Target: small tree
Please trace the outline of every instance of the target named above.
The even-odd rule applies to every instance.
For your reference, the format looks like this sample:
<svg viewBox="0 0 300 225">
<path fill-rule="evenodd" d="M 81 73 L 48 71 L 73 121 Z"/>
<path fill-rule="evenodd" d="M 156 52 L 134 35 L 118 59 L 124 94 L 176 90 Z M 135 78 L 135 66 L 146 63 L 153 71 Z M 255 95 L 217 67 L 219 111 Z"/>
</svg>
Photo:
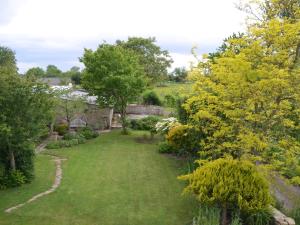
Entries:
<svg viewBox="0 0 300 225">
<path fill-rule="evenodd" d="M 143 68 L 139 65 L 138 60 L 134 52 L 128 49 L 118 46 L 107 44 L 101 44 L 96 51 L 89 50 L 85 49 L 84 55 L 81 59 L 85 66 L 85 68 L 82 80 L 83 86 L 93 94 L 98 96 L 98 102 L 102 105 L 113 105 L 121 114 L 121 120 L 124 133 L 127 133 L 126 126 L 126 108 L 128 103 L 134 101 L 142 92 L 145 85 Z"/>
<path fill-rule="evenodd" d="M 217 204 L 222 209 L 221 216 L 221 224 L 224 225 L 228 224 L 228 209 L 237 208 L 245 212 L 250 212 L 267 208 L 271 202 L 271 198 L 269 192 L 269 187 L 267 182 L 262 175 L 258 173 L 255 166 L 250 162 L 243 160 L 235 160 L 231 158 L 224 158 L 206 163 L 194 171 L 193 173 L 179 177 L 178 179 L 190 181 L 184 192 L 194 193 L 200 202 L 206 204 Z"/>
<path fill-rule="evenodd" d="M 57 99 L 57 114 L 62 117 L 67 121 L 68 129 L 70 129 L 70 124 L 73 119 L 78 115 L 82 114 L 87 109 L 87 105 L 84 101 L 84 98 L 82 97 L 72 95 L 72 94 L 71 90 L 64 90 L 66 91 L 61 91 L 57 93 L 58 98 Z"/>
</svg>

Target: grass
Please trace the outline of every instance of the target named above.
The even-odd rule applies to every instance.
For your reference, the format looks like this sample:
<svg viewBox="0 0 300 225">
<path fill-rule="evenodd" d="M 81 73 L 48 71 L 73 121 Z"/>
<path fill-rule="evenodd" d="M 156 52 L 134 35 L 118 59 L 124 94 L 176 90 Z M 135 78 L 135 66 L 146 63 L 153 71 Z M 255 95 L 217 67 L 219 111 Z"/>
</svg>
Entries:
<svg viewBox="0 0 300 225">
<path fill-rule="evenodd" d="M 39 155 L 35 159 L 35 178 L 33 182 L 29 184 L 24 185 L 18 188 L 14 188 L 2 191 L 0 189 L 0 218 L 4 215 L 2 213 L 5 209 L 10 207 L 16 205 L 16 203 L 21 203 L 26 201 L 34 195 L 48 189 L 52 185 L 55 173 L 55 166 L 54 161 L 52 161 L 50 156 L 43 155 Z M 0 219 L 0 224 L 2 224 L 3 221 Z"/>
<path fill-rule="evenodd" d="M 197 207 L 196 202 L 190 197 L 181 195 L 184 184 L 177 180 L 176 176 L 182 173 L 184 167 L 182 161 L 159 154 L 155 144 L 137 143 L 136 138 L 143 136 L 143 132 L 135 132 L 128 136 L 121 136 L 118 130 L 107 134 L 102 134 L 99 138 L 92 140 L 85 144 L 70 148 L 50 152 L 69 159 L 63 163 L 63 178 L 61 186 L 53 193 L 23 207 L 10 214 L 6 214 L 2 211 L 9 206 L 16 204 L 49 187 L 54 174 L 54 166 L 47 156 L 38 156 L 36 161 L 37 177 L 33 183 L 20 188 L 0 192 L 0 225 L 52 225 L 56 224 L 65 225 L 69 224 L 77 225 L 178 225 L 190 224 Z"/>
<path fill-rule="evenodd" d="M 163 100 L 166 95 L 185 95 L 191 93 L 193 84 L 191 83 L 175 83 L 171 82 L 169 83 L 165 83 L 166 86 L 159 87 L 155 87 L 153 90 L 157 93 L 159 97 Z"/>
</svg>

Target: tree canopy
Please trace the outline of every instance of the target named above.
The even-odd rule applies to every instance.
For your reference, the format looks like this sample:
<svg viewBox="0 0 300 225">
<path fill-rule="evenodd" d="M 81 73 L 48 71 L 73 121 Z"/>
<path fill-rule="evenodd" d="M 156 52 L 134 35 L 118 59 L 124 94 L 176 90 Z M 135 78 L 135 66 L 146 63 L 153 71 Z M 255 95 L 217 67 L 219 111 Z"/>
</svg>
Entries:
<svg viewBox="0 0 300 225">
<path fill-rule="evenodd" d="M 119 40 L 115 43 L 118 45 L 131 50 L 137 54 L 140 65 L 144 68 L 144 72 L 147 78 L 149 79 L 150 83 L 155 83 L 163 79 L 167 78 L 168 72 L 167 70 L 171 65 L 173 61 L 169 55 L 168 51 L 160 49 L 162 48 L 156 44 L 156 39 L 153 37 L 146 38 L 138 37 L 129 37 L 127 41 L 121 41 Z"/>
<path fill-rule="evenodd" d="M 12 74 L 16 74 L 18 69 L 17 70 L 15 54 L 10 48 L 2 46 L 0 46 L 0 73 Z"/>
<path fill-rule="evenodd" d="M 62 75 L 62 71 L 59 69 L 54 65 L 48 65 L 46 69 L 46 77 L 58 77 Z"/>
<path fill-rule="evenodd" d="M 185 67 L 179 67 L 175 68 L 172 72 L 171 74 L 170 72 L 169 79 L 172 81 L 179 82 L 183 82 L 186 81 L 188 72 L 187 71 Z"/>
<path fill-rule="evenodd" d="M 36 81 L 30 77 L 22 77 L 17 74 L 0 71 L 0 106 L 1 110 L 0 115 L 0 159 L 5 168 L 5 178 L 7 179 L 18 174 L 19 177 L 25 177 L 19 179 L 26 182 L 31 180 L 33 176 L 33 157 L 34 153 L 33 146 L 35 141 L 48 130 L 47 125 L 51 122 L 53 101 L 50 93 L 45 85 L 34 82 Z"/>
<path fill-rule="evenodd" d="M 260 20 L 250 24 L 247 33 L 241 36 L 227 39 L 228 45 L 219 52 L 217 57 L 209 58 L 200 63 L 190 74 L 196 81 L 193 94 L 186 102 L 184 106 L 189 116 L 189 124 L 199 130 L 203 136 L 198 145 L 201 157 L 211 160 L 229 154 L 236 158 L 247 158 L 258 162 L 270 164 L 289 178 L 300 176 L 299 164 L 300 146 L 299 140 L 300 126 L 299 116 L 300 96 L 300 71 L 296 64 L 299 59 L 300 23 L 292 18 L 272 13 L 273 16 L 266 15 L 264 20 Z M 286 6 L 278 4 L 274 1 L 266 1 L 265 4 L 273 4 L 279 7 Z M 287 13 L 293 15 L 299 13 L 299 8 L 295 7 L 293 12 Z M 277 12 L 286 10 L 283 8 L 277 8 Z"/>
<path fill-rule="evenodd" d="M 45 77 L 46 73 L 45 72 L 42 68 L 38 67 L 35 67 L 31 68 L 28 70 L 27 71 L 25 74 L 27 76 L 33 76 L 37 78 L 40 78 Z"/>
<path fill-rule="evenodd" d="M 82 80 L 83 86 L 93 94 L 98 96 L 98 103 L 113 106 L 121 113 L 122 126 L 125 133 L 126 131 L 126 108 L 128 103 L 134 101 L 143 91 L 145 84 L 144 72 L 138 61 L 136 54 L 131 50 L 122 47 L 118 45 L 112 45 L 103 43 L 94 51 L 85 48 L 83 57 L 81 59 L 85 66 Z"/>
<path fill-rule="evenodd" d="M 75 66 L 74 65 L 71 69 L 70 67 L 70 70 L 65 72 L 64 75 L 66 77 L 70 77 L 71 79 L 74 83 L 75 84 L 77 85 L 81 83 L 81 75 L 82 75 L 79 67 Z"/>
</svg>

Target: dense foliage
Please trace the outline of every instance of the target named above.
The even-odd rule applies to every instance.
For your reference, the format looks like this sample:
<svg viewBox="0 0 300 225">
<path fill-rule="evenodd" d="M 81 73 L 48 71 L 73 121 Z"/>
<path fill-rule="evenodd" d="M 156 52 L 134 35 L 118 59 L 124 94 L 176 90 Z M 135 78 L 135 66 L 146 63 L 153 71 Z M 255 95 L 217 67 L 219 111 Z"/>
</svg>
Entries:
<svg viewBox="0 0 300 225">
<path fill-rule="evenodd" d="M 35 82 L 35 80 L 27 77 L 21 77 L 15 73 L 15 68 L 17 68 L 10 63 L 16 60 L 9 60 L 8 65 L 1 65 L 0 74 L 0 106 L 1 110 L 0 115 L 0 164 L 4 164 L 4 175 L 2 181 L 4 185 L 11 186 L 28 182 L 33 178 L 33 170 L 34 142 L 38 140 L 40 136 L 44 135 L 48 129 L 48 125 L 52 119 L 53 112 L 51 110 L 53 106 L 53 100 L 49 90 L 48 90 L 46 86 Z M 5 71 L 1 69 L 6 68 Z"/>
<path fill-rule="evenodd" d="M 162 48 L 156 44 L 156 39 L 151 37 L 149 38 L 133 37 L 129 37 L 127 41 L 122 41 L 118 40 L 116 43 L 120 46 L 133 51 L 137 55 L 139 64 L 143 67 L 144 73 L 148 79 L 151 84 L 156 83 L 166 78 L 167 78 L 167 70 L 171 65 L 173 61 L 169 55 L 168 51 L 160 49 Z"/>
<path fill-rule="evenodd" d="M 29 69 L 28 69 L 26 73 L 25 74 L 26 76 L 40 78 L 45 77 L 46 73 L 45 72 L 42 68 L 38 67 L 34 67 Z"/>
<path fill-rule="evenodd" d="M 149 90 L 145 92 L 142 97 L 143 99 L 143 104 L 148 105 L 154 105 L 161 106 L 162 104 L 162 103 L 160 99 L 156 93 L 156 92 Z"/>
<path fill-rule="evenodd" d="M 193 173 L 180 177 L 180 179 L 190 181 L 184 191 L 195 194 L 196 198 L 202 203 L 212 205 L 217 204 L 222 210 L 222 225 L 226 225 L 228 222 L 228 209 L 238 209 L 244 212 L 253 212 L 268 208 L 271 200 L 268 183 L 258 171 L 254 165 L 248 161 L 240 160 L 235 160 L 231 158 L 226 158 L 224 159 L 220 159 L 209 162 L 196 169 Z"/>
<path fill-rule="evenodd" d="M 194 127 L 189 125 L 185 125 L 179 124 L 178 125 L 171 128 L 166 136 L 166 139 L 171 146 L 175 149 L 177 153 L 181 155 L 185 155 L 191 157 L 196 157 L 198 154 L 198 142 L 202 137 L 202 133 Z"/>
<path fill-rule="evenodd" d="M 140 119 L 134 119 L 130 121 L 130 125 L 132 129 L 137 130 L 145 130 L 150 132 L 150 135 L 151 139 L 153 138 L 156 132 L 156 124 L 160 119 L 159 117 L 155 116 L 147 116 L 147 117 Z"/>
<path fill-rule="evenodd" d="M 56 67 L 58 66 L 52 65 L 48 65 L 46 69 L 45 76 L 48 77 L 58 77 L 62 75 L 62 71 L 58 68 Z"/>
<path fill-rule="evenodd" d="M 87 140 L 95 138 L 99 136 L 99 134 L 95 131 L 89 127 L 85 127 L 80 129 L 75 133 L 71 132 L 63 134 L 63 139 L 61 140 L 52 141 L 47 144 L 46 148 L 51 149 L 56 149 L 68 147 L 72 147 L 72 146 L 85 143 Z"/>
<path fill-rule="evenodd" d="M 18 69 L 17 70 L 16 62 L 15 53 L 9 48 L 2 46 L 0 46 L 0 74 L 16 74 Z"/>
<path fill-rule="evenodd" d="M 187 78 L 187 74 L 188 74 L 187 70 L 183 67 L 182 68 L 178 67 L 179 68 L 175 68 L 172 72 L 171 74 L 170 72 L 169 79 L 170 81 L 179 82 L 185 82 Z"/>
<path fill-rule="evenodd" d="M 101 44 L 96 51 L 85 49 L 84 55 L 81 59 L 85 66 L 84 74 L 82 80 L 83 86 L 93 94 L 98 96 L 98 100 L 100 104 L 111 105 L 115 107 L 120 112 L 123 131 L 125 133 L 127 132 L 126 127 L 126 108 L 128 103 L 134 101 L 142 92 L 145 85 L 144 72 L 138 61 L 136 54 L 131 50 L 119 46 L 107 44 Z"/>
<path fill-rule="evenodd" d="M 282 16 L 279 12 L 285 10 L 285 5 L 277 4 L 277 1 L 269 1 L 261 3 L 261 7 L 271 4 L 279 8 L 264 11 L 263 19 L 249 25 L 248 32 L 242 35 L 236 35 L 226 40 L 226 45 L 216 56 L 208 58 L 197 66 L 190 74 L 196 82 L 193 94 L 186 102 L 184 106 L 188 116 L 188 124 L 203 133 L 198 146 L 201 158 L 213 160 L 228 154 L 236 158 L 245 157 L 254 161 L 272 165 L 273 168 L 278 170 L 287 177 L 292 178 L 295 183 L 300 175 L 300 145 L 299 141 L 300 125 L 299 115 L 300 97 L 300 70 L 298 65 L 299 59 L 299 38 L 300 22 L 290 17 Z M 299 14 L 299 5 L 295 4 L 290 10 L 288 14 Z"/>
</svg>

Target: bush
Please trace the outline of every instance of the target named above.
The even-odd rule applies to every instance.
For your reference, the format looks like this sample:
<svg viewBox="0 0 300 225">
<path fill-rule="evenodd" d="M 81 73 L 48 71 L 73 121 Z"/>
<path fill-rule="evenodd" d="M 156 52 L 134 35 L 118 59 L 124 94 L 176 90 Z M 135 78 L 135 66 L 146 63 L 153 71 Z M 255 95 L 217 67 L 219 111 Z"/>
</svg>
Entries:
<svg viewBox="0 0 300 225">
<path fill-rule="evenodd" d="M 153 91 L 146 91 L 143 95 L 143 104 L 148 105 L 154 105 L 161 106 L 162 104 L 162 103 L 157 94 Z"/>
<path fill-rule="evenodd" d="M 46 148 L 51 149 L 57 149 L 67 147 L 69 147 L 80 144 L 85 143 L 87 139 L 91 139 L 97 137 L 98 135 L 98 133 L 94 131 L 90 128 L 86 127 L 79 130 L 78 133 L 75 134 L 71 133 L 66 133 L 63 138 L 63 140 L 49 142 L 46 147 Z"/>
<path fill-rule="evenodd" d="M 184 109 L 183 104 L 186 102 L 187 98 L 177 98 L 176 103 L 176 110 L 178 119 L 180 123 L 187 124 L 189 115 L 188 114 L 186 110 Z"/>
<path fill-rule="evenodd" d="M 170 145 L 166 142 L 161 142 L 158 147 L 158 152 L 161 153 L 166 153 L 170 154 L 171 153 L 175 153 L 175 149 Z"/>
<path fill-rule="evenodd" d="M 93 129 L 89 127 L 87 127 L 80 129 L 78 132 L 78 134 L 83 136 L 86 139 L 91 139 L 95 138 L 99 136 L 99 134 L 93 130 Z"/>
<path fill-rule="evenodd" d="M 56 149 L 70 147 L 83 143 L 86 141 L 84 138 L 80 138 L 76 139 L 66 140 L 61 140 L 57 141 L 49 142 L 46 147 L 48 149 Z"/>
<path fill-rule="evenodd" d="M 198 155 L 199 147 L 199 143 L 201 139 L 201 132 L 194 129 L 196 128 L 192 127 L 191 127 L 187 125 L 179 125 L 171 128 L 168 133 L 166 137 L 166 138 L 170 145 L 177 149 L 179 154 L 184 155 L 194 156 Z"/>
<path fill-rule="evenodd" d="M 78 140 L 78 144 L 82 144 L 86 142 L 86 138 L 82 136 L 77 137 L 79 138 L 75 138 Z"/>
<path fill-rule="evenodd" d="M 168 107 L 175 107 L 176 105 L 176 98 L 172 95 L 167 94 L 166 96 L 165 94 L 164 101 L 164 105 Z"/>
<path fill-rule="evenodd" d="M 59 124 L 54 126 L 54 131 L 58 132 L 58 134 L 62 136 L 65 135 L 68 131 L 68 125 L 66 124 Z"/>
<path fill-rule="evenodd" d="M 50 142 L 46 145 L 47 150 L 48 149 L 57 149 L 61 148 L 60 142 L 62 141 L 52 141 Z"/>
<path fill-rule="evenodd" d="M 80 141 L 78 142 L 83 142 L 83 144 L 86 140 L 86 139 L 82 134 L 78 133 L 68 133 L 63 136 L 63 140 L 68 140 L 77 139 Z"/>
<path fill-rule="evenodd" d="M 295 176 L 297 177 L 293 177 L 291 180 L 291 182 L 292 184 L 300 186 L 300 176 Z"/>
<path fill-rule="evenodd" d="M 17 151 L 15 153 L 15 162 L 17 166 L 17 170 L 18 170 L 22 173 L 25 178 L 25 183 L 28 183 L 33 180 L 34 176 L 34 164 L 33 160 L 34 156 L 34 146 L 29 143 L 27 143 L 18 147 Z"/>
<path fill-rule="evenodd" d="M 21 171 L 17 170 L 13 171 L 11 171 L 5 175 L 5 176 L 0 179 L 0 189 L 3 189 L 11 187 L 17 187 L 23 185 L 25 182 L 26 184 L 26 178 Z"/>
<path fill-rule="evenodd" d="M 170 117 L 168 118 L 162 119 L 161 121 L 156 123 L 155 128 L 157 132 L 163 134 L 167 134 L 172 127 L 173 129 L 173 127 L 181 125 L 175 117 Z"/>
<path fill-rule="evenodd" d="M 75 139 L 77 135 L 73 133 L 67 133 L 63 136 L 63 140 L 70 140 Z"/>
<path fill-rule="evenodd" d="M 193 193 L 200 202 L 201 204 L 205 204 L 212 205 L 210 204 L 220 205 L 222 208 L 222 225 L 227 224 L 228 220 L 227 216 L 230 209 L 234 208 L 243 213 L 253 215 L 253 212 L 265 212 L 264 210 L 268 209 L 272 201 L 270 194 L 268 183 L 264 177 L 258 172 L 255 166 L 251 162 L 244 160 L 235 160 L 231 158 L 223 158 L 204 163 L 201 167 L 197 168 L 194 172 L 178 178 L 182 180 L 189 181 L 189 183 L 183 192 Z M 266 222 L 265 218 L 260 214 L 261 217 L 254 217 L 256 222 L 262 221 Z M 250 223 L 253 220 L 249 220 Z"/>
<path fill-rule="evenodd" d="M 130 127 L 135 130 L 146 130 L 148 131 L 155 130 L 155 126 L 156 124 L 160 119 L 159 117 L 153 116 L 150 116 L 140 119 L 131 120 L 130 123 Z"/>
</svg>

